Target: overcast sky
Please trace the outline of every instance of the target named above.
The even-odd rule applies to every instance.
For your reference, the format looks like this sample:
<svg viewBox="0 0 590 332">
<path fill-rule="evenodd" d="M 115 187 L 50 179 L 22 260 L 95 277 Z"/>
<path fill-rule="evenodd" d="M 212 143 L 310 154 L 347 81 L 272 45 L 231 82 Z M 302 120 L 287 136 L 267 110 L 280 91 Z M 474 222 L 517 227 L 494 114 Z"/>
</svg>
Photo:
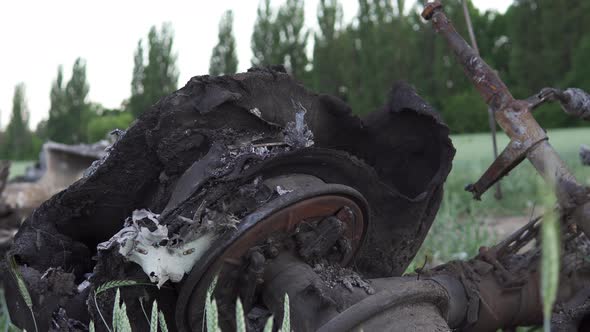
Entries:
<svg viewBox="0 0 590 332">
<path fill-rule="evenodd" d="M 183 86 L 190 77 L 207 73 L 211 51 L 217 40 L 217 28 L 219 19 L 225 10 L 234 9 L 234 30 L 236 38 L 239 62 L 238 71 L 244 71 L 250 67 L 250 39 L 259 0 L 194 0 L 190 1 L 172 0 L 163 1 L 143 0 L 106 0 L 96 1 L 74 0 L 12 0 L 2 0 L 0 4 L 0 71 L 0 123 L 3 128 L 7 124 L 11 110 L 14 86 L 20 82 L 25 82 L 32 127 L 48 116 L 50 87 L 57 74 L 58 65 L 63 64 L 65 80 L 69 79 L 71 66 L 78 56 L 87 60 L 87 76 L 90 86 L 89 99 L 110 108 L 118 107 L 130 94 L 130 83 L 133 64 L 133 55 L 138 39 L 144 38 L 152 25 L 160 26 L 164 22 L 171 22 L 175 32 L 175 49 L 178 55 L 178 65 L 180 72 L 179 87 Z M 472 0 L 481 9 L 495 9 L 503 12 L 513 0 Z M 306 23 L 313 29 L 316 25 L 316 11 L 319 0 L 305 0 Z M 342 0 L 345 21 L 349 22 L 358 10 L 357 0 Z M 279 5 L 283 0 L 273 0 L 273 5 Z"/>
</svg>

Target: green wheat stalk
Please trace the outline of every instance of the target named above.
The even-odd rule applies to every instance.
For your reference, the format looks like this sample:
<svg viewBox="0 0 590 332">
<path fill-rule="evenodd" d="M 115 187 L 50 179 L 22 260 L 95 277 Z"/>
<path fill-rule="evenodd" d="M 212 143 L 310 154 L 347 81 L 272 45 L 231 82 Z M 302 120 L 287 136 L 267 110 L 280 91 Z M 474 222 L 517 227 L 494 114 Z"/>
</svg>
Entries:
<svg viewBox="0 0 590 332">
<path fill-rule="evenodd" d="M 165 317 L 162 311 L 160 311 L 158 316 L 159 318 L 160 327 L 162 331 L 163 332 L 168 332 L 167 323 L 166 325 Z"/>
<path fill-rule="evenodd" d="M 284 299 L 284 309 L 283 319 L 280 331 L 283 332 L 291 332 L 290 323 L 290 308 L 289 297 L 287 293 L 286 292 Z"/>
<path fill-rule="evenodd" d="M 144 283 L 132 280 L 113 280 L 102 284 L 98 287 L 96 288 L 95 293 L 97 295 L 101 293 L 110 289 L 123 287 L 128 286 L 144 285 L 148 285 L 153 286 L 153 285 L 148 283 Z"/>
<path fill-rule="evenodd" d="M 158 330 L 158 306 L 156 301 L 155 300 L 152 306 L 151 316 L 150 327 L 150 332 L 157 332 Z"/>
<path fill-rule="evenodd" d="M 270 316 L 267 320 L 264 327 L 263 332 L 272 332 L 273 326 L 273 316 Z"/>
<path fill-rule="evenodd" d="M 241 301 L 238 297 L 236 304 L 236 310 L 235 308 L 236 314 L 236 326 L 237 332 L 246 332 L 246 327 L 244 313 L 243 306 Z"/>
<path fill-rule="evenodd" d="M 209 287 L 206 294 L 205 305 L 205 315 L 206 315 L 205 319 L 203 319 L 202 331 L 206 330 L 205 329 L 205 324 L 207 324 L 207 330 L 210 332 L 214 332 L 218 330 L 210 330 L 209 327 L 209 315 L 212 315 L 213 309 L 213 304 L 211 301 L 212 295 L 213 297 L 213 292 L 217 284 L 218 278 L 216 275 Z M 217 317 L 217 309 L 216 307 L 215 309 L 215 317 Z M 217 326 L 217 321 L 215 321 L 215 326 Z"/>
<path fill-rule="evenodd" d="M 36 332 L 38 332 L 38 329 L 33 309 L 33 304 L 31 296 L 27 288 L 26 284 L 19 271 L 18 266 L 15 260 L 14 256 L 9 256 L 10 268 L 11 273 L 17 284 L 18 289 L 23 299 L 31 314 L 35 329 Z"/>
<path fill-rule="evenodd" d="M 210 332 L 220 332 L 220 330 L 218 324 L 218 308 L 216 302 L 216 300 L 214 299 L 209 298 L 206 307 L 206 315 L 207 331 Z"/>
</svg>

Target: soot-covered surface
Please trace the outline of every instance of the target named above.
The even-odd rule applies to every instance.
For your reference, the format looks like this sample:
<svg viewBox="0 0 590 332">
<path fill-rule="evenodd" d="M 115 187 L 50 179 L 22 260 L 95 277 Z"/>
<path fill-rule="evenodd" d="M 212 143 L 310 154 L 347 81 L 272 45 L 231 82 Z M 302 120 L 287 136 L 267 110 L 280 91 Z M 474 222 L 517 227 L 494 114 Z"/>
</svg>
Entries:
<svg viewBox="0 0 590 332">
<path fill-rule="evenodd" d="M 442 198 L 442 186 L 450 170 L 454 149 L 448 136 L 448 130 L 434 110 L 420 98 L 410 86 L 404 83 L 395 84 L 385 106 L 363 118 L 355 117 L 345 103 L 334 97 L 310 92 L 285 73 L 269 69 L 254 69 L 246 73 L 220 77 L 201 76 L 192 78 L 185 87 L 162 99 L 135 122 L 88 175 L 46 202 L 25 221 L 17 234 L 9 255 L 14 256 L 27 286 L 31 289 L 37 322 L 42 330 L 58 325 L 55 318 L 88 322 L 87 310 L 95 323 L 99 320 L 90 290 L 107 281 L 118 279 L 149 280 L 136 263 L 126 262 L 113 252 L 96 252 L 97 245 L 117 233 L 134 210 L 145 208 L 161 215 L 160 223 L 168 225 L 169 232 L 182 233 L 187 215 L 215 214 L 215 206 L 204 206 L 203 192 L 210 196 L 218 192 L 218 202 L 230 191 L 244 185 L 243 174 L 251 173 L 264 163 L 273 163 L 276 157 L 287 155 L 298 172 L 306 171 L 328 183 L 341 183 L 357 189 L 369 201 L 371 223 L 366 239 L 352 267 L 365 278 L 401 275 L 414 256 L 430 227 Z M 123 298 L 129 298 L 128 312 L 142 315 L 137 299 L 141 297 L 166 303 L 174 303 L 174 286 L 165 287 L 159 292 L 152 288 L 126 287 Z M 16 288 L 8 291 L 10 311 L 16 324 L 30 328 L 30 317 Z M 47 270 L 60 271 L 55 275 L 62 279 L 69 275 L 68 283 L 56 290 L 40 291 Z M 330 169 L 314 167 L 313 159 L 322 154 L 332 158 Z M 284 142 L 284 146 L 268 149 L 255 147 L 274 141 Z M 72 303 L 79 303 L 81 297 L 89 299 L 83 308 L 72 309 Z M 89 278 L 92 286 L 79 292 L 80 285 Z M 298 126 L 296 119 L 303 111 L 305 127 Z M 232 207 L 247 214 L 248 207 Z M 5 283 L 14 286 L 14 278 L 6 278 Z M 112 297 L 103 301 L 112 309 Z M 223 218 L 211 217 L 215 222 L 224 223 Z"/>
</svg>

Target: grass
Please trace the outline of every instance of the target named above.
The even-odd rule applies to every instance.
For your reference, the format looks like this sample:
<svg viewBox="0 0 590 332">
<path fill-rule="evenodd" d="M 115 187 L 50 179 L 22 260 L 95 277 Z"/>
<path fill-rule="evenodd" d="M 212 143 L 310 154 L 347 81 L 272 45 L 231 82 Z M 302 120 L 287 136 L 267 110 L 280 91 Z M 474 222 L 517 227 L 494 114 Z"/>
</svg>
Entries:
<svg viewBox="0 0 590 332">
<path fill-rule="evenodd" d="M 32 161 L 13 161 L 11 162 L 10 173 L 9 178 L 13 178 L 17 176 L 23 175 L 25 172 L 26 168 L 35 163 Z"/>
<path fill-rule="evenodd" d="M 501 181 L 503 200 L 495 200 L 492 189 L 482 196 L 481 202 L 473 200 L 471 194 L 463 190 L 466 184 L 475 182 L 493 161 L 491 139 L 489 134 L 471 134 L 469 135 L 456 135 L 451 138 L 457 151 L 453 164 L 453 168 L 445 184 L 445 193 L 441 207 L 429 234 L 409 270 L 422 266 L 426 262 L 434 264 L 440 263 L 453 259 L 470 257 L 476 254 L 480 246 L 493 244 L 498 240 L 493 230 L 483 222 L 488 218 L 511 216 L 529 216 L 534 206 L 541 206 L 540 186 L 545 186 L 531 164 L 525 160 L 517 168 Z M 568 165 L 581 183 L 590 184 L 590 167 L 581 166 L 578 154 L 580 144 L 590 144 L 590 130 L 583 128 L 569 129 L 549 130 L 548 135 L 551 143 Z M 508 144 L 508 138 L 502 133 L 497 144 L 500 151 Z"/>
</svg>

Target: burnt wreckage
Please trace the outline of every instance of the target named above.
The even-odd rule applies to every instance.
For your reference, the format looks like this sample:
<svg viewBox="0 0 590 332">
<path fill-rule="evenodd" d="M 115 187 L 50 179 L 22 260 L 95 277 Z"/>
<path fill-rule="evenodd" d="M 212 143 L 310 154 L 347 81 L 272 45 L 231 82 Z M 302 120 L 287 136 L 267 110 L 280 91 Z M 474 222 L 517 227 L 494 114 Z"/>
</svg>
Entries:
<svg viewBox="0 0 590 332">
<path fill-rule="evenodd" d="M 488 331 L 541 324 L 542 314 L 539 287 L 539 245 L 525 245 L 536 241 L 541 219 L 534 220 L 493 248 L 483 248 L 478 256 L 468 261 L 451 262 L 414 276 L 401 276 L 416 253 L 434 220 L 454 153 L 448 130 L 435 111 L 405 83 L 395 84 L 384 107 L 362 118 L 353 116 L 348 106 L 334 97 L 311 93 L 279 69 L 254 69 L 246 73 L 222 77 L 196 76 L 183 88 L 159 101 L 122 135 L 105 156 L 90 169 L 86 176 L 44 203 L 23 223 L 6 258 L 4 284 L 13 323 L 28 330 L 84 331 L 91 319 L 98 330 L 108 330 L 114 301 L 114 288 L 95 296 L 95 289 L 113 280 L 133 280 L 143 284 L 121 288 L 121 296 L 131 317 L 142 317 L 156 299 L 171 330 L 185 331 L 202 330 L 205 298 L 214 279 L 221 329 L 234 330 L 234 306 L 239 296 L 245 308 L 248 330 L 259 331 L 270 315 L 280 322 L 284 295 L 289 293 L 291 322 L 294 331 L 448 331 Z M 512 141 L 479 181 L 467 188 L 477 197 L 527 157 L 556 192 L 565 236 L 558 301 L 552 325 L 556 330 L 573 331 L 587 327 L 590 288 L 587 235 L 590 228 L 588 190 L 579 185 L 555 153 L 529 111 L 558 93 L 541 93 L 526 101 L 515 101 L 498 77 L 460 38 L 436 2 L 427 6 L 424 14 L 446 38 Z M 149 330 L 146 319 L 132 319 L 135 331 Z M 27 288 L 31 301 L 19 289 L 19 283 Z"/>
</svg>

